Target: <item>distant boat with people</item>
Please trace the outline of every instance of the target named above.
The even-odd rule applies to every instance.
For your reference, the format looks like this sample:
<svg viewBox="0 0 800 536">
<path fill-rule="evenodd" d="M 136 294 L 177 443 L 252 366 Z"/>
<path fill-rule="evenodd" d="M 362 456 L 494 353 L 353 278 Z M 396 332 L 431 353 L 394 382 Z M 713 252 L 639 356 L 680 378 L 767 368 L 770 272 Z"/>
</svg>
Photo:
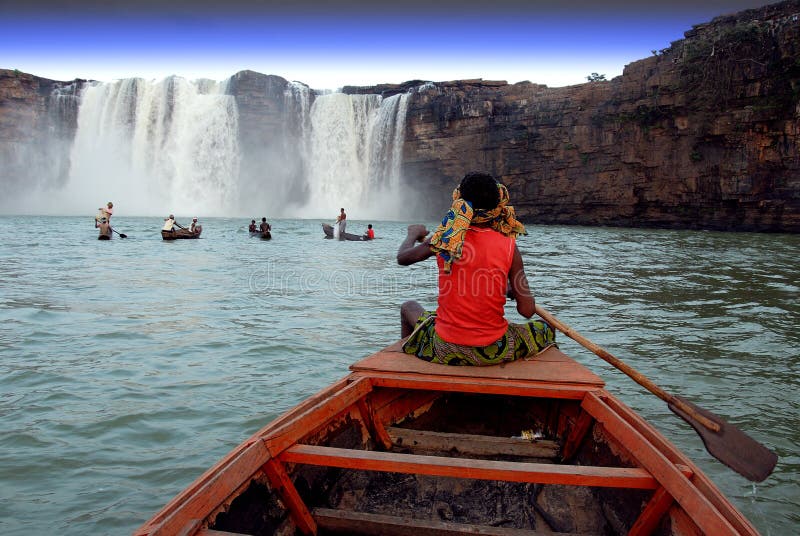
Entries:
<svg viewBox="0 0 800 536">
<path fill-rule="evenodd" d="M 259 237 L 265 240 L 269 240 L 272 238 L 271 233 L 271 231 L 267 230 L 263 231 L 250 231 L 249 234 L 251 238 L 254 237 Z"/>
<path fill-rule="evenodd" d="M 338 237 L 343 240 L 352 241 L 367 241 L 363 235 L 358 235 L 344 232 L 343 237 Z M 326 223 L 322 223 L 323 231 L 326 239 L 334 239 L 334 229 L 332 225 Z"/>
<path fill-rule="evenodd" d="M 166 230 L 162 230 L 161 233 L 163 240 L 190 239 L 196 239 L 200 237 L 202 230 L 202 226 L 198 225 L 195 229 L 195 232 L 193 232 L 188 229 L 174 229 L 170 231 Z"/>
</svg>

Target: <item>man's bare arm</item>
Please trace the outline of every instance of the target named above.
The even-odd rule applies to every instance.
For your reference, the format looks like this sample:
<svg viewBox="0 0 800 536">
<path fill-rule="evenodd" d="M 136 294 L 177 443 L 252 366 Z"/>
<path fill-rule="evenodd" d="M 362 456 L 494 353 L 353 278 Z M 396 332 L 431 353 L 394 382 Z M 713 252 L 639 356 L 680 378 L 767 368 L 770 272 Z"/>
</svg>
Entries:
<svg viewBox="0 0 800 536">
<path fill-rule="evenodd" d="M 516 307 L 519 314 L 527 318 L 532 317 L 535 311 L 535 303 L 534 298 L 530 291 L 521 255 L 515 244 L 511 267 L 509 273 L 509 282 L 511 293 L 511 297 L 516 300 Z"/>
<path fill-rule="evenodd" d="M 428 232 L 424 225 L 418 224 L 408 226 L 408 233 L 406 238 L 400 245 L 397 255 L 397 262 L 401 265 L 407 266 L 426 259 L 430 257 L 434 254 L 430 247 L 430 239 L 426 239 Z M 416 242 L 422 242 L 416 246 Z"/>
</svg>

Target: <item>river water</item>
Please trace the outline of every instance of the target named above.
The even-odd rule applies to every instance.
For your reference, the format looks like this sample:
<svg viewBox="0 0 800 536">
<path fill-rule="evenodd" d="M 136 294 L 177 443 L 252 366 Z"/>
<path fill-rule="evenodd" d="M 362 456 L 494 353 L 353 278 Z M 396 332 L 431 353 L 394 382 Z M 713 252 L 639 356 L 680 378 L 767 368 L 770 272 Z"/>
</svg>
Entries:
<svg viewBox="0 0 800 536">
<path fill-rule="evenodd" d="M 91 217 L 0 217 L 0 534 L 129 534 L 214 462 L 277 415 L 346 374 L 349 364 L 393 342 L 399 335 L 398 306 L 409 298 L 434 307 L 436 278 L 433 260 L 411 267 L 398 267 L 393 259 L 407 223 L 374 222 L 379 239 L 369 243 L 323 241 L 319 220 L 274 220 L 272 241 L 248 237 L 245 220 L 208 219 L 201 240 L 162 242 L 159 233 L 161 219 L 117 217 L 114 226 L 129 238 L 98 242 Z M 777 470 L 764 482 L 754 486 L 709 456 L 693 430 L 669 411 L 665 404 L 573 342 L 561 337 L 561 349 L 605 378 L 609 389 L 644 416 L 699 464 L 763 534 L 782 535 L 800 531 L 800 333 L 800 278 L 798 271 L 800 236 L 549 226 L 530 226 L 519 242 L 536 300 L 569 325 L 629 363 L 669 392 L 680 394 L 728 420 L 780 454 Z M 349 221 L 349 232 L 362 232 L 368 222 Z M 509 318 L 519 318 L 509 305 Z"/>
</svg>

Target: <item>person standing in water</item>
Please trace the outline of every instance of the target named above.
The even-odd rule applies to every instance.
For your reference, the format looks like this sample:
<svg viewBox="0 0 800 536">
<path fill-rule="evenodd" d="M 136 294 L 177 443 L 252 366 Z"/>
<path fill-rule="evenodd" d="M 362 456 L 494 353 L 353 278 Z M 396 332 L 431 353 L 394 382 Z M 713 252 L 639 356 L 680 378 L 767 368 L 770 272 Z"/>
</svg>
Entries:
<svg viewBox="0 0 800 536">
<path fill-rule="evenodd" d="M 256 220 L 251 220 L 251 222 L 249 226 L 249 231 L 250 233 L 254 233 L 257 232 Z"/>
<path fill-rule="evenodd" d="M 262 217 L 262 221 L 260 225 L 260 230 L 262 233 L 266 232 L 271 231 L 271 227 L 269 223 L 267 222 L 265 217 Z"/>
<path fill-rule="evenodd" d="M 343 241 L 346 227 L 346 217 L 345 208 L 340 208 L 340 214 L 337 218 L 337 222 L 339 230 L 339 239 Z"/>
</svg>

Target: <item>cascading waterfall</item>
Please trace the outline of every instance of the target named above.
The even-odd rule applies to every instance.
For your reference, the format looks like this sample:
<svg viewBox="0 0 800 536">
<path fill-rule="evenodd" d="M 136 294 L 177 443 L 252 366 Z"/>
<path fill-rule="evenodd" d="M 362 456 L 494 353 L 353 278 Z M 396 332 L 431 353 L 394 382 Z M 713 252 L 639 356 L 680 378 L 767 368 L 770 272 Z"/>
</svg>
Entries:
<svg viewBox="0 0 800 536">
<path fill-rule="evenodd" d="M 183 217 L 231 214 L 238 198 L 237 185 L 239 160 L 237 112 L 234 98 L 225 94 L 225 84 L 208 81 L 190 82 L 175 76 L 158 82 L 130 79 L 92 85 L 85 87 L 78 116 L 78 124 L 72 152 L 68 186 L 60 201 L 68 206 L 78 206 L 95 197 L 99 203 L 112 198 L 129 214 L 156 215 L 174 213 Z"/>
<path fill-rule="evenodd" d="M 308 164 L 310 197 L 306 209 L 308 216 L 335 218 L 342 206 L 356 219 L 390 219 L 402 216 L 400 171 L 408 94 L 403 94 L 384 99 L 377 95 L 350 95 L 335 93 L 317 97 L 311 109 L 311 125 L 310 158 Z"/>
<path fill-rule="evenodd" d="M 368 196 L 366 200 L 369 204 L 385 205 L 390 199 L 400 200 L 402 152 L 403 144 L 405 137 L 405 128 L 407 105 L 409 94 L 405 93 L 396 95 L 384 100 L 374 120 L 375 124 L 370 130 L 370 156 L 368 182 L 369 186 L 367 190 Z M 395 217 L 401 216 L 399 206 L 390 214 Z"/>
<path fill-rule="evenodd" d="M 59 87 L 49 98 L 49 139 L 17 158 L 22 162 L 12 172 L 20 186 L 8 195 L 2 210 L 57 214 L 94 214 L 95 208 L 113 200 L 120 215 L 165 215 L 173 213 L 180 218 L 212 216 L 334 218 L 344 206 L 353 219 L 397 219 L 407 216 L 403 209 L 401 166 L 409 93 L 383 98 L 379 95 L 318 94 L 300 82 L 285 83 L 281 115 L 265 113 L 266 123 L 259 128 L 258 111 L 241 120 L 248 128 L 242 131 L 236 97 L 228 92 L 228 82 L 190 81 L 173 76 L 157 82 L 135 78 L 84 85 L 78 96 L 78 85 Z"/>
</svg>

